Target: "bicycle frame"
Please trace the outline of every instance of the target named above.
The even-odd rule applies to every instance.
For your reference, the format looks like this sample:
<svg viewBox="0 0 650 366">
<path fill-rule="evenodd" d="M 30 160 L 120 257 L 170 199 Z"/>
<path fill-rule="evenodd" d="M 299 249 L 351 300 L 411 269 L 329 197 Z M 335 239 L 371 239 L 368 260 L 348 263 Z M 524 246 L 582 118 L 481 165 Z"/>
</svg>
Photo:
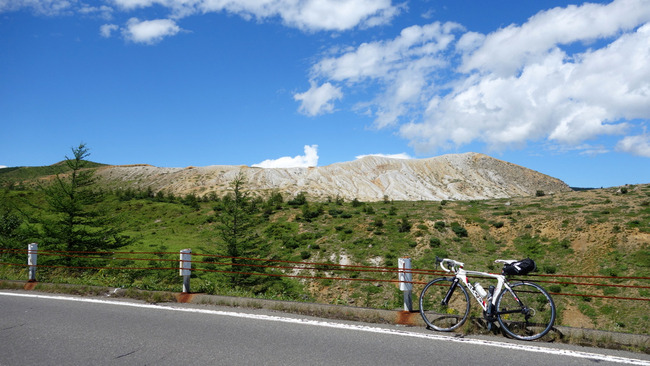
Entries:
<svg viewBox="0 0 650 366">
<path fill-rule="evenodd" d="M 452 266 L 457 268 L 455 270 L 446 268 L 443 261 L 441 264 L 443 270 L 454 273 L 455 279 L 450 288 L 444 300 L 446 303 L 455 289 L 459 282 L 467 288 L 474 297 L 484 311 L 491 313 L 488 305 L 496 305 L 497 296 L 502 290 L 504 288 L 512 294 L 517 302 L 520 302 L 518 298 L 509 285 L 504 275 L 487 273 L 488 272 L 468 271 L 463 269 L 463 263 L 452 261 Z M 473 275 L 488 278 L 492 278 L 497 280 L 497 285 L 493 293 L 488 296 L 490 303 L 489 303 L 483 298 L 469 281 L 467 277 L 469 275 Z"/>
<path fill-rule="evenodd" d="M 497 294 L 504 288 L 512 293 L 512 291 L 506 280 L 505 276 L 497 274 L 492 274 L 484 272 L 472 271 L 467 271 L 461 268 L 455 273 L 455 278 L 459 280 L 471 293 L 484 311 L 488 311 L 488 304 L 496 305 Z M 478 292 L 473 284 L 468 280 L 467 275 L 474 275 L 489 278 L 497 279 L 497 284 L 492 295 L 487 298 L 491 301 L 488 303 Z"/>
</svg>

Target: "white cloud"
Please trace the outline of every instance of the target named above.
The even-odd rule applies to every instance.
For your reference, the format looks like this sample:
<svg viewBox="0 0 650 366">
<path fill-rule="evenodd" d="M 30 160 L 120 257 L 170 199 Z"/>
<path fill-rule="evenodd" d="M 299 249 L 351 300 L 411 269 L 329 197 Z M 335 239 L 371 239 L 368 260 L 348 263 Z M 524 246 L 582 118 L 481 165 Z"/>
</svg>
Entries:
<svg viewBox="0 0 650 366">
<path fill-rule="evenodd" d="M 371 156 L 375 156 L 388 158 L 397 159 L 411 159 L 413 158 L 406 153 L 390 154 L 384 154 L 378 153 L 380 154 L 375 154 L 359 155 L 354 158 L 359 159 L 361 159 L 365 157 Z"/>
<path fill-rule="evenodd" d="M 94 7 L 95 6 L 90 6 L 86 4 L 82 4 L 78 11 L 82 14 L 89 15 L 97 16 L 103 19 L 107 20 L 112 18 L 113 8 L 109 7 L 105 5 Z"/>
<path fill-rule="evenodd" d="M 225 12 L 238 15 L 248 19 L 264 20 L 279 17 L 285 25 L 308 31 L 328 30 L 341 31 L 350 29 L 358 26 L 369 27 L 387 23 L 400 12 L 400 7 L 392 5 L 390 0 L 251 0 L 112 0 L 115 4 L 123 9 L 128 10 L 159 5 L 169 9 L 174 17 L 183 17 L 197 13 L 218 12 Z"/>
<path fill-rule="evenodd" d="M 302 113 L 310 116 L 314 116 L 332 112 L 334 108 L 333 101 L 341 99 L 343 95 L 340 87 L 334 87 L 331 83 L 327 82 L 320 86 L 316 86 L 313 82 L 307 92 L 294 94 L 294 100 L 302 102 L 298 110 Z"/>
<path fill-rule="evenodd" d="M 75 0 L 0 0 L 0 13 L 12 11 L 17 11 L 23 9 L 29 9 L 35 13 L 41 15 L 52 16 L 70 13 L 77 1 Z"/>
<path fill-rule="evenodd" d="M 587 3 L 580 6 L 570 5 L 565 8 L 556 8 L 541 12 L 533 16 L 524 24 L 520 26 L 512 25 L 494 32 L 488 35 L 481 47 L 466 57 L 461 69 L 466 72 L 476 69 L 495 73 L 502 76 L 507 76 L 513 74 L 524 65 L 538 62 L 544 59 L 548 51 L 555 48 L 559 45 L 566 45 L 575 42 L 588 42 L 617 35 L 621 32 L 631 30 L 650 19 L 650 9 L 647 0 L 617 0 L 607 5 L 593 4 Z"/>
<path fill-rule="evenodd" d="M 396 38 L 366 43 L 323 58 L 313 65 L 310 78 L 314 83 L 339 85 L 342 94 L 353 95 L 345 89 L 358 88 L 365 91 L 378 84 L 378 92 L 364 104 L 378 128 L 397 126 L 402 137 L 408 139 L 417 152 L 425 153 L 481 141 L 493 149 L 519 148 L 532 141 L 569 146 L 578 146 L 604 135 L 622 135 L 635 128 L 642 121 L 650 119 L 650 37 L 650 2 L 637 0 L 618 0 L 606 5 L 590 4 L 542 11 L 521 25 L 512 25 L 487 35 L 465 31 L 456 23 L 436 23 L 406 28 Z M 589 153 L 603 153 L 611 149 L 606 146 L 589 150 Z M 578 43 L 592 48 L 572 47 Z M 621 142 L 619 149 L 626 149 L 627 144 Z"/>
<path fill-rule="evenodd" d="M 628 136 L 619 141 L 616 147 L 617 150 L 639 156 L 646 157 L 650 158 L 650 134 L 645 134 L 641 135 L 633 136 Z"/>
<path fill-rule="evenodd" d="M 4 165 L 0 165 L 0 169 L 6 168 L 8 167 Z"/>
<path fill-rule="evenodd" d="M 154 44 L 160 42 L 163 38 L 174 35 L 181 31 L 181 28 L 176 24 L 174 20 L 168 19 L 147 20 L 141 21 L 136 18 L 131 18 L 127 23 L 126 28 L 122 29 L 122 33 L 125 38 L 126 39 L 136 43 Z"/>
<path fill-rule="evenodd" d="M 100 27 L 100 35 L 105 38 L 107 38 L 111 37 L 113 31 L 115 31 L 119 29 L 118 25 L 112 24 L 105 24 Z"/>
<path fill-rule="evenodd" d="M 395 124 L 402 116 L 422 107 L 422 101 L 425 96 L 432 93 L 432 88 L 437 86 L 430 83 L 429 75 L 448 66 L 448 60 L 444 57 L 444 53 L 455 38 L 453 32 L 461 30 L 461 26 L 455 23 L 440 23 L 436 22 L 425 26 L 413 26 L 403 29 L 397 38 L 390 40 L 365 43 L 356 48 L 348 49 L 336 56 L 324 58 L 313 66 L 312 73 L 315 79 L 324 79 L 349 85 L 361 85 L 365 83 L 378 83 L 383 92 L 368 104 L 375 115 L 376 126 L 380 128 Z"/>
<path fill-rule="evenodd" d="M 319 145 L 304 145 L 304 155 L 300 155 L 293 157 L 282 157 L 278 159 L 269 159 L 257 164 L 252 165 L 253 167 L 268 168 L 284 168 L 307 167 L 313 167 L 317 166 L 319 157 L 317 150 Z"/>
</svg>

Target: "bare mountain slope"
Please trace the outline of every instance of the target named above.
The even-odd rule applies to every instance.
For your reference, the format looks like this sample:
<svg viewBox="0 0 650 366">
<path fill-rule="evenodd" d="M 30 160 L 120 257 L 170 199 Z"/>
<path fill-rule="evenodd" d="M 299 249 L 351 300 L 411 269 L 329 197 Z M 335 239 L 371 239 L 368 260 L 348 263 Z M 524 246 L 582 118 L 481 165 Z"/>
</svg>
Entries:
<svg viewBox="0 0 650 366">
<path fill-rule="evenodd" d="M 96 174 L 113 186 L 129 186 L 140 189 L 152 188 L 156 192 L 160 190 L 177 195 L 195 194 L 200 196 L 213 192 L 221 194 L 228 190 L 230 183 L 241 170 L 247 178 L 247 189 L 263 194 L 274 190 L 289 195 L 295 195 L 303 190 L 311 199 L 322 199 L 340 197 L 348 200 L 375 201 L 387 198 L 395 200 L 460 200 L 498 198 L 533 195 L 538 191 L 549 193 L 571 190 L 564 182 L 529 169 L 476 153 L 445 155 L 427 159 L 402 160 L 371 156 L 351 162 L 339 163 L 322 167 L 273 169 L 253 168 L 245 166 L 218 166 L 175 168 L 160 168 L 147 165 L 101 167 Z"/>
</svg>

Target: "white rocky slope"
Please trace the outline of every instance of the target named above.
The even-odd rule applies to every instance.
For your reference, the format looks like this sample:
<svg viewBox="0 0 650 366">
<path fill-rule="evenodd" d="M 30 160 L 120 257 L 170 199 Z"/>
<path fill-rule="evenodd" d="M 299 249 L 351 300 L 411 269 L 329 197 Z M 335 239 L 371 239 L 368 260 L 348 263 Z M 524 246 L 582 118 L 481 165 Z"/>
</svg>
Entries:
<svg viewBox="0 0 650 366">
<path fill-rule="evenodd" d="M 175 168 L 160 168 L 147 165 L 123 166 L 109 166 L 98 170 L 97 175 L 116 186 L 128 185 L 137 189 L 151 188 L 156 192 L 160 190 L 177 195 L 196 194 L 200 196 L 213 192 L 221 195 L 228 190 L 233 179 L 242 171 L 246 177 L 246 189 L 262 194 L 277 191 L 291 197 L 302 191 L 311 199 L 321 200 L 338 197 L 348 200 L 373 201 L 382 200 L 386 197 L 393 200 L 460 200 L 498 198 L 533 195 L 538 191 L 549 193 L 571 190 L 564 182 L 532 170 L 477 153 L 447 155 L 425 159 L 404 160 L 370 156 L 355 161 L 310 168 L 283 168 L 267 169 L 242 166 L 218 166 Z"/>
</svg>

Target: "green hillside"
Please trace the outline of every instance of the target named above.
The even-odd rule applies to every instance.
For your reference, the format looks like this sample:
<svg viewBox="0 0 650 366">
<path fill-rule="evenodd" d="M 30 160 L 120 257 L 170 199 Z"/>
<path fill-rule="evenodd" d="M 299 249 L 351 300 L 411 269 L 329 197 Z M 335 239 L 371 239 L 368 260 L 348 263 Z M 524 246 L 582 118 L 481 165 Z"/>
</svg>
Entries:
<svg viewBox="0 0 650 366">
<path fill-rule="evenodd" d="M 55 164 L 47 166 L 29 167 L 14 167 L 0 168 L 0 186 L 8 187 L 9 186 L 16 186 L 24 183 L 33 184 L 39 179 L 43 179 L 58 174 L 63 174 L 69 172 L 70 170 L 66 165 L 64 160 Z M 94 168 L 107 165 L 105 164 L 87 161 L 86 163 L 88 168 Z"/>
<path fill-rule="evenodd" d="M 601 296 L 650 299 L 650 281 L 622 277 L 650 277 L 650 184 L 546 195 L 541 192 L 535 197 L 473 201 L 363 202 L 344 202 L 335 198 L 325 202 L 310 202 L 308 192 L 303 200 L 290 197 L 254 198 L 247 210 L 252 225 L 247 235 L 256 243 L 252 257 L 286 262 L 259 262 L 274 268 L 247 267 L 250 271 L 276 275 L 283 274 L 296 277 L 256 276 L 265 279 L 251 282 L 251 286 L 234 288 L 230 285 L 232 267 L 221 257 L 194 257 L 200 270 L 194 273 L 193 290 L 207 293 L 252 296 L 392 309 L 400 308 L 402 299 L 395 283 L 362 280 L 395 280 L 396 273 L 379 273 L 358 267 L 345 271 L 324 264 L 342 264 L 395 268 L 399 257 L 411 256 L 414 269 L 433 269 L 436 255 L 464 261 L 467 269 L 499 271 L 493 260 L 530 257 L 536 260 L 541 275 L 583 275 L 609 277 L 594 279 L 555 277 L 532 277 L 553 293 L 560 312 L 557 324 L 626 332 L 646 333 L 650 322 L 650 301 L 609 299 Z M 226 245 L 219 231 L 220 219 L 228 202 L 221 197 L 179 197 L 126 190 L 107 192 L 103 204 L 106 214 L 118 220 L 121 230 L 134 241 L 118 251 L 135 254 L 112 255 L 118 259 L 93 257 L 76 259 L 79 267 L 176 268 L 179 249 L 191 248 L 194 254 L 227 255 Z M 39 269 L 39 280 L 180 291 L 180 278 L 177 270 L 61 269 L 64 258 L 44 257 L 38 264 L 51 264 L 56 267 Z M 20 172 L 22 168 L 6 171 L 0 169 L 0 180 L 12 176 L 4 181 L 6 188 L 1 195 L 3 220 L 20 219 L 20 235 L 4 238 L 1 247 L 25 248 L 28 242 L 41 242 L 37 217 L 44 215 L 45 198 L 42 191 L 25 184 L 11 184 L 12 180 L 24 181 L 44 172 Z M 25 267 L 0 265 L 0 279 L 26 279 Z M 3 263 L 25 263 L 24 254 L 0 253 Z M 276 267 L 300 266 L 285 261 L 317 263 L 302 266 L 307 270 Z M 414 281 L 423 282 L 433 279 L 433 275 L 417 274 Z M 617 286 L 588 286 L 577 284 L 588 282 Z M 415 285 L 416 293 L 423 285 Z M 140 258 L 135 261 L 120 258 Z"/>
</svg>

